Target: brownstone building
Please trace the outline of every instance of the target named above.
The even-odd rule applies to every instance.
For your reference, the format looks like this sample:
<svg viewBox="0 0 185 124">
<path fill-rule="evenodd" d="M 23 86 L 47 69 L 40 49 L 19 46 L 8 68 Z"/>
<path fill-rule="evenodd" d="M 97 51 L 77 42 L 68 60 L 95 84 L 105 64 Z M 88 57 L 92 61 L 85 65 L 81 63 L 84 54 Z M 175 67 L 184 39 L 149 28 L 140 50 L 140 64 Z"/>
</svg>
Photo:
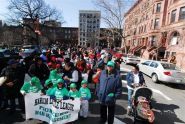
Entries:
<svg viewBox="0 0 185 124">
<path fill-rule="evenodd" d="M 134 54 L 142 56 L 142 57 L 147 59 L 157 57 L 153 55 L 159 54 L 158 55 L 161 59 L 164 55 L 165 51 L 165 40 L 162 39 L 163 35 L 160 30 L 164 25 L 166 23 L 163 23 L 165 19 L 165 12 L 167 8 L 165 8 L 166 4 L 165 0 L 138 0 L 134 5 L 125 15 L 125 19 L 124 34 L 126 43 L 128 50 L 128 52 Z"/>
<path fill-rule="evenodd" d="M 165 58 L 169 60 L 170 60 L 171 56 L 176 56 L 177 61 L 177 65 L 185 70 L 185 34 L 185 0 L 168 0 L 168 2 L 166 16 L 165 26 L 162 28 L 162 32 L 166 32 L 167 36 L 166 43 L 166 49 Z"/>
<path fill-rule="evenodd" d="M 185 0 L 138 0 L 130 9 L 125 15 L 124 33 L 127 49 L 128 47 L 128 52 L 136 55 L 140 55 L 142 58 L 147 59 L 155 59 L 160 60 L 164 58 L 168 60 L 172 57 L 170 56 L 176 55 L 177 59 L 177 65 L 184 68 L 185 70 L 185 65 L 181 62 L 185 60 Z"/>
</svg>

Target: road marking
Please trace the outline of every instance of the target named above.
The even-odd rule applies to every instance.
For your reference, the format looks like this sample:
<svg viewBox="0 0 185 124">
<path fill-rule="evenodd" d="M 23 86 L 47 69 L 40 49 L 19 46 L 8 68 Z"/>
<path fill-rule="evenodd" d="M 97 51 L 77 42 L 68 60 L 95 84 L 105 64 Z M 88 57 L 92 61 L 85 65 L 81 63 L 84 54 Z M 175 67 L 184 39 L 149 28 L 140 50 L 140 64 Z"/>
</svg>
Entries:
<svg viewBox="0 0 185 124">
<path fill-rule="evenodd" d="M 165 98 L 165 99 L 169 101 L 173 99 L 170 98 L 160 91 L 155 89 L 151 88 L 152 91 L 159 94 Z"/>
</svg>

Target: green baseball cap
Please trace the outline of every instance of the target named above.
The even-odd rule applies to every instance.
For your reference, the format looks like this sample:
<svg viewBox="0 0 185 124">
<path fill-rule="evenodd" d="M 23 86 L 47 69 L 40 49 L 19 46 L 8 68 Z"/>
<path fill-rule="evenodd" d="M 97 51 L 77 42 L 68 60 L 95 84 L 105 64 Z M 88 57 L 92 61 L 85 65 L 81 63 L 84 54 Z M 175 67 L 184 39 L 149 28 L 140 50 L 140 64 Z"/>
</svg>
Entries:
<svg viewBox="0 0 185 124">
<path fill-rule="evenodd" d="M 31 83 L 39 83 L 40 82 L 39 78 L 35 77 L 32 77 L 31 79 Z"/>
<path fill-rule="evenodd" d="M 57 84 L 62 83 L 64 83 L 64 80 L 62 79 L 58 79 L 57 82 Z"/>
<path fill-rule="evenodd" d="M 87 84 L 87 80 L 82 80 L 81 85 L 86 84 Z"/>
<path fill-rule="evenodd" d="M 115 67 L 115 63 L 111 61 L 110 60 L 107 64 L 107 66 L 110 66 L 114 68 Z"/>
<path fill-rule="evenodd" d="M 45 82 L 45 84 L 46 86 L 50 84 L 51 83 L 53 82 L 49 79 L 48 78 Z"/>
<path fill-rule="evenodd" d="M 76 84 L 75 83 L 71 83 L 70 86 L 70 88 L 76 88 Z"/>
</svg>

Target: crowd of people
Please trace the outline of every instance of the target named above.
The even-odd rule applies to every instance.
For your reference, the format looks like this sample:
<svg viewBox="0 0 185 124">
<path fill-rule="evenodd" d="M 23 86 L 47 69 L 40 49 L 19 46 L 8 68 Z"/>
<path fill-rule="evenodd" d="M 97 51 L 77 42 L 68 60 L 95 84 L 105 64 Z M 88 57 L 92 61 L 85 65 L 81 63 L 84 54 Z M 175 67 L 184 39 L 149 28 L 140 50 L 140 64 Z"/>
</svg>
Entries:
<svg viewBox="0 0 185 124">
<path fill-rule="evenodd" d="M 80 98 L 81 102 L 81 109 L 79 115 L 82 118 L 87 118 L 89 109 L 89 100 L 91 100 L 93 96 L 98 96 L 100 103 L 100 122 L 104 124 L 107 120 L 109 124 L 113 124 L 114 120 L 115 109 L 116 99 L 118 99 L 122 93 L 122 85 L 120 75 L 120 71 L 121 57 L 115 54 L 113 50 L 89 49 L 79 47 L 75 49 L 69 48 L 66 53 L 61 51 L 53 50 L 43 50 L 40 55 L 36 54 L 31 57 L 24 58 L 23 60 L 17 59 L 19 60 L 12 59 L 8 62 L 8 66 L 4 68 L 1 72 L 1 77 L 6 77 L 6 79 L 0 87 L 0 103 L 1 111 L 9 107 L 10 109 L 10 113 L 13 114 L 16 110 L 16 106 L 15 99 L 18 99 L 19 106 L 22 111 L 25 112 L 24 101 L 24 96 L 28 93 L 32 92 L 34 93 L 41 92 L 41 95 L 48 95 L 53 99 L 57 101 L 69 99 Z M 26 73 L 32 78 L 28 82 L 24 82 Z M 129 86 L 131 86 L 131 82 L 138 82 L 139 79 L 136 81 L 128 77 L 129 82 Z M 89 87 L 91 83 L 94 87 Z M 143 80 L 141 76 L 139 73 L 139 77 Z M 130 75 L 131 77 L 136 75 Z"/>
</svg>

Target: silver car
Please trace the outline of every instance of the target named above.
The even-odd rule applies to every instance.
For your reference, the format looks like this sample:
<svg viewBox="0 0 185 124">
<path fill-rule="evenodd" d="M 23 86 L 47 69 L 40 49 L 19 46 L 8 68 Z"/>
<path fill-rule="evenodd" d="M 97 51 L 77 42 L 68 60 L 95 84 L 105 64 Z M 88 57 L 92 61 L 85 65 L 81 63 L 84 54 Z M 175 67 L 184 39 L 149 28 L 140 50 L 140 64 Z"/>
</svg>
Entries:
<svg viewBox="0 0 185 124">
<path fill-rule="evenodd" d="M 147 75 L 151 77 L 153 82 L 156 83 L 160 81 L 163 82 L 170 83 L 185 84 L 185 73 L 180 70 L 176 65 L 166 62 L 164 62 L 148 60 L 138 64 L 139 67 L 141 72 L 142 72 Z"/>
<path fill-rule="evenodd" d="M 127 64 L 136 64 L 140 63 L 140 58 L 136 56 L 132 55 L 123 55 L 123 57 L 122 58 L 124 63 Z"/>
</svg>

